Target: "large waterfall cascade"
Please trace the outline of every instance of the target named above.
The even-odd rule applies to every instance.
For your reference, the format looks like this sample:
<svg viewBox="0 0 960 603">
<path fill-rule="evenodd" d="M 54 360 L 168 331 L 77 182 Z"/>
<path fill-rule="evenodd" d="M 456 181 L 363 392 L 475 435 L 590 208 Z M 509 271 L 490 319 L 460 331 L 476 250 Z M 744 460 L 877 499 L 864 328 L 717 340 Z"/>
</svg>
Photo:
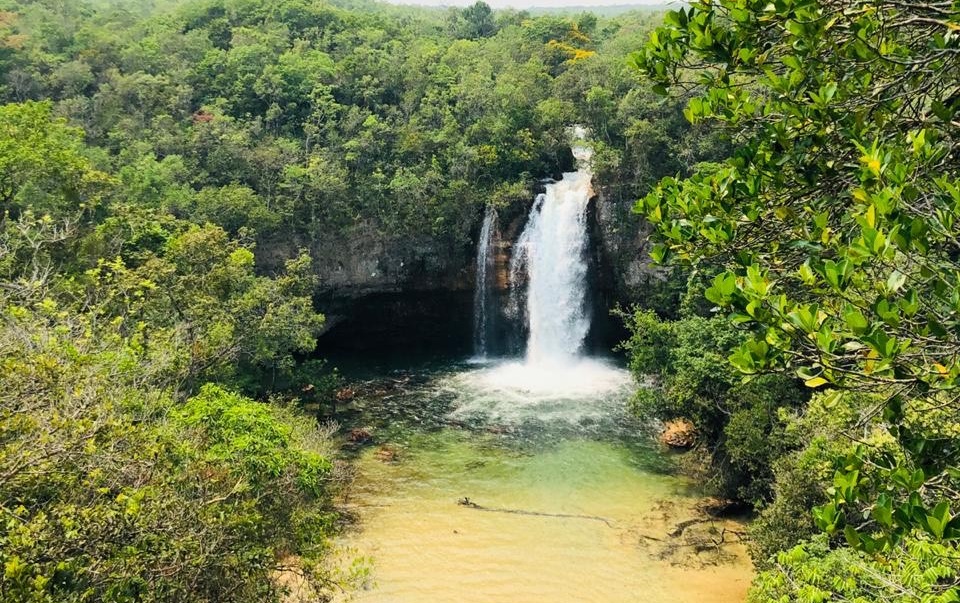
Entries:
<svg viewBox="0 0 960 603">
<path fill-rule="evenodd" d="M 590 319 L 586 305 L 587 267 L 586 255 L 588 239 L 587 208 L 593 193 L 590 166 L 591 148 L 577 145 L 573 149 L 578 171 L 565 173 L 561 180 L 547 185 L 544 193 L 538 196 L 530 212 L 527 223 L 516 245 L 511 267 L 512 278 L 519 279 L 521 270 L 527 270 L 526 311 L 529 323 L 529 335 L 527 345 L 527 361 L 532 364 L 569 364 L 578 358 L 590 327 Z M 584 133 L 575 130 L 581 139 Z"/>
<path fill-rule="evenodd" d="M 490 257 L 505 243 L 497 239 L 498 226 L 495 211 L 488 209 L 480 235 L 477 257 L 477 290 L 475 294 L 475 349 L 477 357 L 485 361 L 494 347 L 489 338 L 492 324 L 501 315 L 507 319 L 525 318 L 528 329 L 526 356 L 522 361 L 504 359 L 483 370 L 465 374 L 463 385 L 488 394 L 481 397 L 485 405 L 496 399 L 495 406 L 484 411 L 508 416 L 527 408 L 539 416 L 556 411 L 580 417 L 584 410 L 582 406 L 555 405 L 556 400 L 602 396 L 631 387 L 629 373 L 603 360 L 585 357 L 582 350 L 591 324 L 587 301 L 588 277 L 587 249 L 589 238 L 587 210 L 592 196 L 591 149 L 581 142 L 585 132 L 575 127 L 573 152 L 578 170 L 564 174 L 561 180 L 547 184 L 544 192 L 535 199 L 523 231 L 512 247 L 509 270 L 509 299 L 503 309 L 493 291 L 494 285 L 501 289 L 507 284 L 491 277 L 497 262 Z M 456 412 L 469 413 L 474 411 L 473 404 L 466 404 Z"/>
<path fill-rule="evenodd" d="M 590 323 L 587 311 L 590 287 L 588 207 L 591 196 L 590 149 L 574 148 L 579 168 L 551 184 L 534 200 L 520 237 L 507 209 L 487 208 L 477 244 L 474 325 L 475 361 L 465 368 L 458 362 L 423 382 L 416 380 L 388 396 L 372 398 L 358 409 L 373 424 L 388 423 L 382 448 L 362 451 L 358 460 L 359 507 L 378 509 L 365 518 L 366 530 L 351 531 L 359 550 L 376 557 L 377 588 L 363 593 L 363 600 L 397 603 L 447 599 L 451 593 L 468 593 L 473 601 L 637 601 L 635 594 L 647 587 L 647 603 L 667 603 L 680 600 L 742 601 L 752 570 L 744 548 L 735 551 L 737 565 L 724 568 L 729 552 L 704 572 L 674 565 L 683 559 L 670 553 L 676 548 L 665 541 L 662 554 L 642 535 L 670 531 L 684 518 L 696 514 L 692 484 L 676 476 L 662 475 L 660 455 L 643 423 L 628 407 L 637 389 L 629 372 L 613 360 L 587 356 L 583 349 Z M 449 501 L 464 494 L 505 513 L 473 513 Z M 395 443 L 404 450 L 404 463 L 384 463 L 381 452 Z M 526 358 L 517 357 L 518 343 L 527 335 Z M 464 546 L 463 530 L 469 531 L 470 546 Z M 665 509 L 651 517 L 649 507 Z M 514 358 L 495 357 L 513 351 Z"/>
</svg>

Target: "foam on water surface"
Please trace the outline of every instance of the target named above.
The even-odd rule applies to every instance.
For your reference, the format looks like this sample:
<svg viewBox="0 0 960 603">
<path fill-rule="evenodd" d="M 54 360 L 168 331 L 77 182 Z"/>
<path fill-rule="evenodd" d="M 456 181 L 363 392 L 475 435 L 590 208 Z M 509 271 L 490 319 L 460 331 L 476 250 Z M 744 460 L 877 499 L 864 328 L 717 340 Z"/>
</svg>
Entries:
<svg viewBox="0 0 960 603">
<path fill-rule="evenodd" d="M 452 417 L 479 417 L 496 424 L 517 424 L 533 418 L 544 422 L 559 421 L 576 424 L 586 418 L 600 418 L 618 414 L 635 387 L 628 372 L 608 362 L 595 359 L 580 359 L 569 363 L 531 363 L 520 361 L 504 361 L 481 368 L 457 373 L 441 380 L 438 385 L 456 393 Z"/>
</svg>

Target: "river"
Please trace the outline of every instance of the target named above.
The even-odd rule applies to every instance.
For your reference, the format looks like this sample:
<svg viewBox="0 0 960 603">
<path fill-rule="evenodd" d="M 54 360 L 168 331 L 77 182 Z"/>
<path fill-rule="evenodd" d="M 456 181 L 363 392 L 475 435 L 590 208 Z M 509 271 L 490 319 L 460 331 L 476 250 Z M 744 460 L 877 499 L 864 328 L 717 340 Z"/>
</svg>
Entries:
<svg viewBox="0 0 960 603">
<path fill-rule="evenodd" d="M 364 559 L 369 566 L 369 577 L 343 600 L 400 603 L 466 603 L 583 601 L 665 603 L 742 602 L 752 576 L 750 561 L 736 534 L 745 528 L 735 521 L 709 521 L 695 508 L 702 495 L 698 485 L 676 473 L 675 459 L 655 442 L 650 427 L 627 411 L 634 386 L 625 371 L 610 363 L 586 360 L 559 374 L 530 374 L 521 362 L 495 362 L 483 365 L 460 363 L 392 373 L 359 385 L 355 407 L 343 419 L 370 432 L 371 442 L 352 445 L 357 477 L 345 504 L 357 519 L 340 543 L 344 556 Z M 699 521 L 673 536 L 689 520 Z"/>
</svg>

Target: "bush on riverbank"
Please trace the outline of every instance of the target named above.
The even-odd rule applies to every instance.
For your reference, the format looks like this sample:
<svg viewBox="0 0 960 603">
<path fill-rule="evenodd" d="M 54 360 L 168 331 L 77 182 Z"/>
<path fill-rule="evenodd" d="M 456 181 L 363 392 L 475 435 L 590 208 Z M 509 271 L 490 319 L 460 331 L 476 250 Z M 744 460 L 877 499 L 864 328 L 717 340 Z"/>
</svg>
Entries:
<svg viewBox="0 0 960 603">
<path fill-rule="evenodd" d="M 730 366 L 727 357 L 743 340 L 743 335 L 721 317 L 707 318 L 687 315 L 675 321 L 662 320 L 652 311 L 638 310 L 626 316 L 632 337 L 622 345 L 630 357 L 630 368 L 639 381 L 655 377 L 653 387 L 640 389 L 634 403 L 637 414 L 662 420 L 689 419 L 696 428 L 699 441 L 710 455 L 709 475 L 704 477 L 718 496 L 745 501 L 758 508 L 770 501 L 774 487 L 773 463 L 796 446 L 787 433 L 788 416 L 803 405 L 807 392 L 794 380 L 772 375 L 745 383 Z"/>
</svg>

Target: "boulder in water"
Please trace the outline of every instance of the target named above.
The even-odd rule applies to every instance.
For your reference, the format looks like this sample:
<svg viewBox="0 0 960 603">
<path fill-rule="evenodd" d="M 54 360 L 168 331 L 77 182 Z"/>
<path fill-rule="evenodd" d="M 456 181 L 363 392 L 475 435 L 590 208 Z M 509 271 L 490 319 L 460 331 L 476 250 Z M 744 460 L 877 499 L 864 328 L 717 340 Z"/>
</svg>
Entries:
<svg viewBox="0 0 960 603">
<path fill-rule="evenodd" d="M 370 430 L 365 428 L 352 428 L 348 435 L 348 440 L 353 443 L 358 444 L 363 444 L 372 441 L 373 436 Z"/>
<path fill-rule="evenodd" d="M 665 445 L 672 448 L 684 450 L 692 448 L 696 442 L 696 428 L 689 420 L 683 419 L 675 419 L 666 423 L 664 429 L 659 438 L 660 442 Z"/>
</svg>

